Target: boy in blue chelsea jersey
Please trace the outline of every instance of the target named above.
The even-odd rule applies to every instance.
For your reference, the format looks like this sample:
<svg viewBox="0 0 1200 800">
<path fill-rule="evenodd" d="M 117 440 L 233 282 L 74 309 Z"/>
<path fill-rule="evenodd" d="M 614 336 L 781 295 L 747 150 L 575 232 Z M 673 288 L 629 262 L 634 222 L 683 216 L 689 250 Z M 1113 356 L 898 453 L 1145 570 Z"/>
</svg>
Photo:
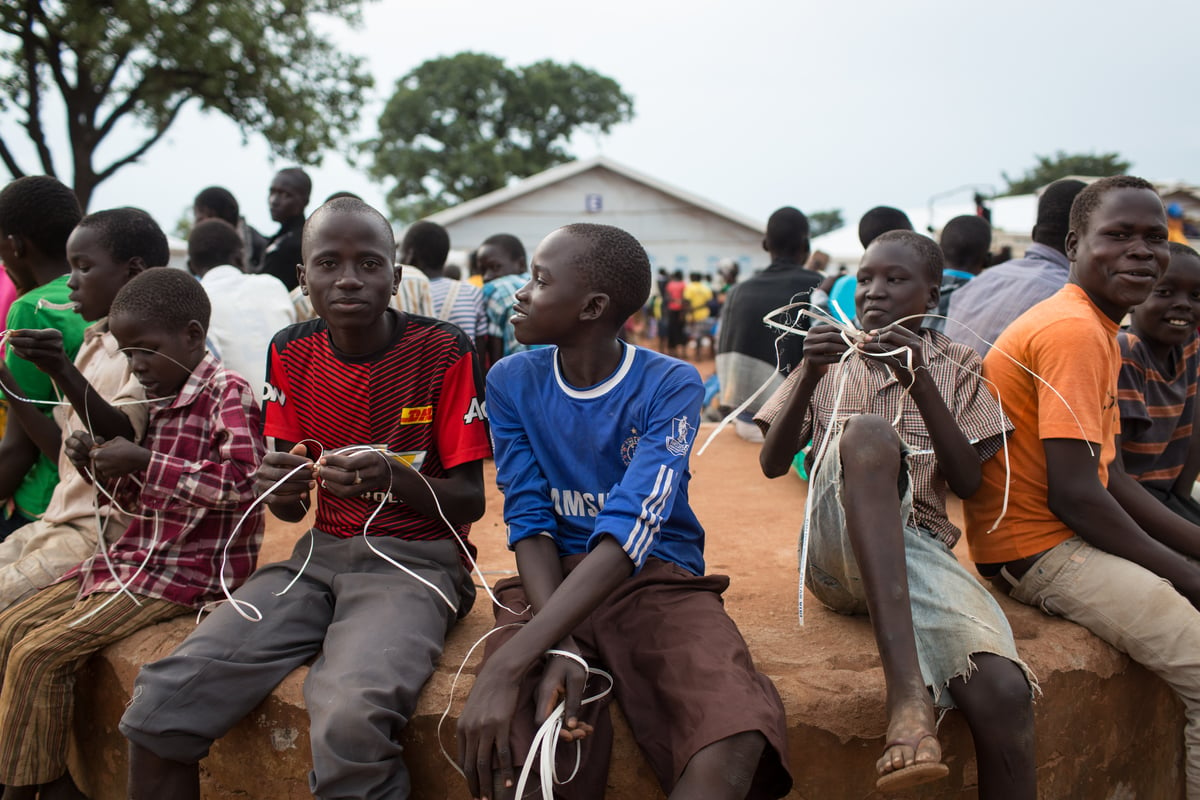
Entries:
<svg viewBox="0 0 1200 800">
<path fill-rule="evenodd" d="M 528 757 L 533 733 L 562 699 L 566 705 L 561 740 L 581 743 L 582 763 L 573 780 L 554 789 L 558 797 L 603 797 L 613 732 L 603 705 L 615 697 L 664 790 L 673 798 L 781 798 L 793 785 L 785 763 L 785 711 L 772 683 L 755 670 L 745 642 L 720 602 L 729 578 L 704 574 L 703 530 L 688 502 L 688 461 L 705 390 L 694 366 L 620 341 L 617 335 L 626 319 L 645 303 L 652 271 L 644 248 L 628 233 L 610 226 L 575 223 L 551 233 L 535 251 L 530 282 L 517 292 L 511 321 L 521 343 L 553 345 L 516 354 L 497 362 L 487 377 L 487 397 L 509 543 L 516 553 L 519 576 L 497 584 L 497 624 L 518 623 L 489 638 L 487 656 L 458 725 L 461 763 L 474 799 L 511 796 L 516 768 Z M 580 700 L 608 686 L 604 678 L 589 678 L 580 661 L 613 674 L 613 692 L 605 699 L 583 705 Z M 559 776 L 571 773 L 576 747 L 559 747 Z"/>
</svg>

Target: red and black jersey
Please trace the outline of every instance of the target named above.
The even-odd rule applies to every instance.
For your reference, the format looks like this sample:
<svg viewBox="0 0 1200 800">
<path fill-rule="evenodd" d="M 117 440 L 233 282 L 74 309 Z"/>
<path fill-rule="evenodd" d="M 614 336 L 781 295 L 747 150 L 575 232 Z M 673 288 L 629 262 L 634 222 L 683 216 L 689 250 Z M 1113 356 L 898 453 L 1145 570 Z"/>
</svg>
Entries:
<svg viewBox="0 0 1200 800">
<path fill-rule="evenodd" d="M 397 455 L 427 477 L 445 477 L 449 468 L 489 456 L 490 447 L 483 410 L 483 379 L 470 341 L 459 329 L 447 323 L 415 315 L 399 314 L 392 342 L 384 350 L 365 356 L 350 356 L 335 350 L 325 320 L 317 319 L 289 326 L 275 335 L 268 356 L 268 380 L 264 400 L 264 434 L 292 443 L 307 442 L 312 456 L 351 445 L 377 445 Z M 343 538 L 362 534 L 367 518 L 377 509 L 382 494 L 342 500 L 318 488 L 317 529 Z M 445 523 L 411 510 L 408 505 L 393 498 L 371 523 L 368 533 L 417 540 L 453 538 Z M 458 529 L 465 538 L 469 524 Z"/>
</svg>

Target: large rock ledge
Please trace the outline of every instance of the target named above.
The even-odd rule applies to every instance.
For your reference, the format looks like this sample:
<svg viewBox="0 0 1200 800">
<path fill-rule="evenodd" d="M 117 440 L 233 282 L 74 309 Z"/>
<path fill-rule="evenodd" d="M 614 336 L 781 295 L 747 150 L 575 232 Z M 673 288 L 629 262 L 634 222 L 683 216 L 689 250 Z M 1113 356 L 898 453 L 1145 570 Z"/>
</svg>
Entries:
<svg viewBox="0 0 1200 800">
<path fill-rule="evenodd" d="M 795 624 L 795 533 L 802 515 L 803 484 L 793 477 L 766 482 L 757 470 L 757 448 L 726 432 L 693 465 L 692 500 L 709 533 L 708 570 L 733 575 L 726 602 L 751 647 L 760 669 L 774 680 L 788 712 L 790 762 L 797 782 L 792 798 L 845 800 L 875 797 L 873 765 L 881 750 L 885 728 L 883 674 L 867 619 L 844 618 L 808 602 L 804 629 Z M 1182 798 L 1182 707 L 1165 684 L 1082 629 L 1001 597 L 1014 629 L 1020 653 L 1039 678 L 1043 694 L 1035 706 L 1040 797 L 1117 800 Z M 310 764 L 307 717 L 300 692 L 305 669 L 292 674 L 226 738 L 217 743 L 203 765 L 204 798 L 311 798 L 306 778 Z M 102 652 L 83 669 L 78 687 L 76 772 L 96 800 L 125 798 L 126 748 L 117 726 L 139 665 L 168 653 L 195 624 L 192 618 L 181 618 L 146 630 Z M 416 798 L 467 797 L 465 785 L 440 753 L 436 731 L 455 672 L 472 644 L 489 628 L 491 615 L 485 597 L 451 636 L 440 667 L 427 686 L 403 740 Z M 976 798 L 976 766 L 970 733 L 961 715 L 951 711 L 944 719 L 939 733 L 951 771 L 948 779 L 903 796 L 914 798 Z M 620 719 L 607 797 L 637 799 L 663 796 Z M 489 512 L 473 533 L 490 583 L 514 562 L 503 546 L 500 500 L 488 469 Z M 264 561 L 284 557 L 302 528 L 269 524 Z M 454 752 L 453 724 L 478 667 L 478 654 L 463 672 L 443 735 L 447 749 Z"/>
</svg>

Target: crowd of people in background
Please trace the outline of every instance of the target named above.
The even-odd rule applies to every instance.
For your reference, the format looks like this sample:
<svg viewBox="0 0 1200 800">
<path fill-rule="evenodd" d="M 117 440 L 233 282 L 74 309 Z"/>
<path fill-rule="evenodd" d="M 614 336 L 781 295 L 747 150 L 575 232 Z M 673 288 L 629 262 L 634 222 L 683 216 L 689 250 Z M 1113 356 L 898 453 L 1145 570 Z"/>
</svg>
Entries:
<svg viewBox="0 0 1200 800">
<path fill-rule="evenodd" d="M 1183 701 L 1187 798 L 1200 800 L 1200 511 L 1192 495 L 1200 469 L 1200 258 L 1150 183 L 1133 177 L 1056 181 L 1041 191 L 1031 245 L 1019 259 L 993 252 L 993 229 L 984 214 L 952 218 L 935 239 L 917 232 L 902 210 L 878 205 L 859 220 L 862 262 L 848 270 L 812 248 L 807 216 L 791 206 L 773 212 L 763 234 L 769 265 L 748 275 L 732 260 L 712 274 L 657 266 L 628 231 L 578 223 L 550 232 L 529 256 L 519 237 L 501 231 L 467 247 L 464 265 L 449 264 L 451 235 L 431 219 L 408 225 L 398 243 L 388 219 L 353 194 L 338 191 L 310 213 L 312 182 L 300 168 L 275 174 L 266 197 L 278 230 L 268 237 L 248 226 L 232 193 L 216 185 L 196 193 L 185 270 L 170 269 L 166 235 L 146 212 L 125 207 L 84 214 L 71 191 L 52 177 L 23 177 L 0 189 L 0 308 L 5 314 L 0 494 L 0 780 L 5 800 L 83 797 L 67 769 L 75 671 L 97 650 L 149 625 L 199 610 L 210 612 L 173 654 L 143 666 L 119 727 L 130 742 L 130 796 L 197 798 L 203 756 L 289 673 L 306 662 L 315 796 L 406 797 L 411 786 L 397 740 L 453 626 L 475 603 L 470 525 L 483 515 L 484 460 L 493 457 L 518 574 L 487 589 L 498 626 L 458 724 L 459 760 L 473 798 L 509 792 L 541 722 L 561 699 L 561 740 L 587 743 L 576 765 L 583 786 L 603 787 L 612 735 L 601 703 L 582 709 L 583 684 L 599 662 L 662 787 L 674 798 L 783 797 L 792 785 L 783 704 L 721 603 L 728 577 L 704 574 L 704 530 L 688 502 L 689 455 L 705 411 L 757 446 L 766 478 L 798 471 L 810 481 L 798 560 L 809 594 L 839 613 L 869 616 L 887 683 L 887 734 L 876 783 L 886 793 L 946 777 L 935 714 L 958 707 L 972 730 L 981 799 L 1031 800 L 1037 796 L 1033 709 L 1038 679 L 1022 659 L 997 593 L 1081 624 L 1164 679 Z M 257 567 L 266 503 L 276 519 L 317 521 L 287 561 Z M 946 512 L 947 489 L 963 499 L 969 572 L 952 550 L 963 533 Z"/>
</svg>

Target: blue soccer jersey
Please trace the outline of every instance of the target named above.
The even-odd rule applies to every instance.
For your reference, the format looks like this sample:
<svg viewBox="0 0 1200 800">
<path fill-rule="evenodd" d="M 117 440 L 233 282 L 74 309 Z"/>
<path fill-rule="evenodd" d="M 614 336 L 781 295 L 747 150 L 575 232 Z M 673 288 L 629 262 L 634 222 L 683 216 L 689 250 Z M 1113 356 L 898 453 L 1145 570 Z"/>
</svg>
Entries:
<svg viewBox="0 0 1200 800">
<path fill-rule="evenodd" d="M 698 372 L 692 365 L 627 344 L 619 368 L 595 387 L 579 388 L 567 384 L 558 364 L 558 349 L 553 347 L 519 353 L 499 361 L 487 375 L 487 403 L 510 548 L 529 536 L 548 535 L 556 541 L 561 555 L 586 553 L 605 535 L 615 538 L 639 570 L 650 555 L 674 563 L 696 574 L 703 574 L 703 530 L 688 503 L 688 456 L 695 436 L 704 390 Z"/>
</svg>

